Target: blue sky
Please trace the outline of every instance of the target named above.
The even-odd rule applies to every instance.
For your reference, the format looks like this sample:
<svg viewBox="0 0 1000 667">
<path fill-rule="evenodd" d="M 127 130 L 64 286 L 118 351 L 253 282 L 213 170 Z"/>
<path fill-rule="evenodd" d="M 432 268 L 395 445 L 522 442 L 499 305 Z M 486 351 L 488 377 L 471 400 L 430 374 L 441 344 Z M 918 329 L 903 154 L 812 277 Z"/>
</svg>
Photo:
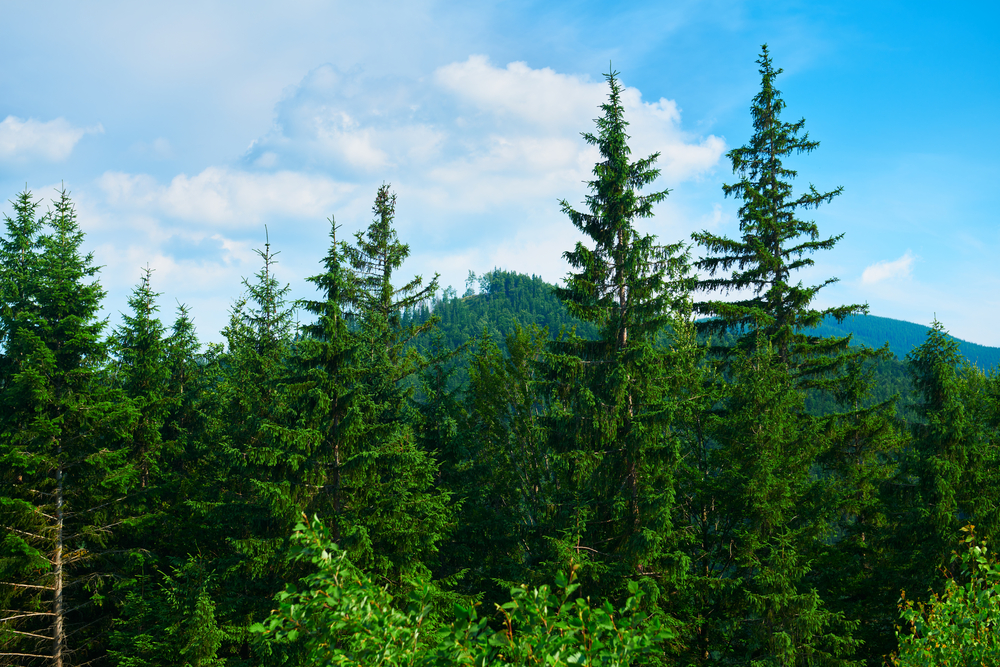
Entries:
<svg viewBox="0 0 1000 667">
<path fill-rule="evenodd" d="M 733 178 L 724 152 L 750 139 L 749 104 L 759 84 L 755 61 L 763 41 L 771 47 L 790 121 L 802 117 L 820 149 L 794 161 L 799 187 L 844 188 L 844 195 L 813 213 L 823 235 L 845 234 L 837 249 L 815 256 L 816 266 L 800 276 L 808 284 L 836 275 L 841 282 L 822 291 L 817 306 L 868 302 L 872 313 L 927 324 L 936 315 L 954 335 L 983 344 L 1000 346 L 1000 230 L 997 201 L 1000 85 L 995 3 L 965 3 L 959 11 L 934 2 L 484 2 L 478 3 L 186 2 L 17 3 L 6 7 L 0 78 L 0 184 L 8 200 L 25 186 L 47 199 L 61 182 L 71 191 L 108 295 L 105 305 L 114 322 L 143 266 L 151 266 L 166 321 L 178 301 L 191 305 L 202 339 L 216 341 L 244 277 L 256 273 L 266 225 L 279 261 L 278 276 L 302 296 L 326 249 L 329 216 L 334 215 L 346 234 L 367 227 L 377 186 L 388 181 L 398 194 L 397 229 L 413 253 L 402 275 L 441 273 L 441 283 L 462 289 L 467 272 L 501 267 L 560 280 L 568 270 L 560 255 L 579 239 L 557 202 L 581 203 L 596 154 L 578 135 L 591 129 L 606 90 L 602 75 L 611 63 L 621 73 L 635 156 L 661 151 L 659 186 L 673 191 L 643 228 L 672 243 L 702 229 L 737 236 L 736 202 L 724 198 L 720 186 Z"/>
</svg>

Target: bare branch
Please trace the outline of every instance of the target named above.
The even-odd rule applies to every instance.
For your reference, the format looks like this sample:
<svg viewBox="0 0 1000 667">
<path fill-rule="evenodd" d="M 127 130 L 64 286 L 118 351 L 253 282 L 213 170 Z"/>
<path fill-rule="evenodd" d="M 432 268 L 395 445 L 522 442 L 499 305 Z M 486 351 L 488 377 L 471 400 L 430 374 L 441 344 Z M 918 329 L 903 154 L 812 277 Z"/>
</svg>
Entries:
<svg viewBox="0 0 1000 667">
<path fill-rule="evenodd" d="M 19 615 L 0 618 L 0 622 L 4 622 L 20 618 L 34 617 L 39 616 L 50 616 L 55 615 L 51 612 L 20 612 L 16 610 L 2 610 L 3 613 L 14 613 Z"/>
</svg>

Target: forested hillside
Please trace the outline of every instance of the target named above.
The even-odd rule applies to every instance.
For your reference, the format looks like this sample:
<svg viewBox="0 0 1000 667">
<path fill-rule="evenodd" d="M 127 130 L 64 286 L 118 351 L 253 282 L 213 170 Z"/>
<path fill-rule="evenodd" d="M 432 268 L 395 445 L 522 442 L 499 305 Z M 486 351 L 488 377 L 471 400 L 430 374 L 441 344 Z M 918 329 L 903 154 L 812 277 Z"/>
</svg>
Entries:
<svg viewBox="0 0 1000 667">
<path fill-rule="evenodd" d="M 930 326 L 870 315 L 855 315 L 839 323 L 832 319 L 826 320 L 819 326 L 809 331 L 815 335 L 823 337 L 836 337 L 851 334 L 853 344 L 877 347 L 888 344 L 890 349 L 898 359 L 903 359 L 926 340 L 927 334 L 932 330 Z M 959 352 L 966 360 L 984 370 L 991 370 L 1000 366 L 1000 348 L 985 346 L 950 337 L 957 343 Z"/>
<path fill-rule="evenodd" d="M 982 362 L 989 348 L 964 348 L 937 322 L 912 341 L 909 325 L 868 316 L 860 304 L 813 309 L 815 297 L 833 278 L 809 287 L 796 276 L 841 239 L 826 236 L 803 214 L 836 201 L 841 189 L 794 191 L 785 159 L 817 150 L 800 120 L 789 124 L 767 46 L 759 57 L 760 88 L 750 104 L 753 135 L 728 155 L 734 172 L 723 193 L 739 203 L 739 237 L 704 232 L 665 242 L 636 230 L 670 191 L 644 191 L 659 178 L 658 154 L 633 159 L 617 72 L 607 73 L 608 96 L 586 141 L 600 154 L 583 207 L 560 201 L 561 212 L 585 239 L 564 252 L 571 270 L 560 286 L 498 269 L 470 280 L 464 296 L 405 271 L 410 248 L 395 232 L 396 196 L 386 183 L 374 193 L 371 225 L 345 240 L 334 218 L 311 278 L 313 296 L 291 295 L 269 243 L 259 250 L 259 271 L 238 285 L 222 345 L 203 345 L 183 305 L 164 323 L 155 271 L 141 273 L 118 328 L 100 318 L 104 292 L 68 191 L 47 206 L 27 191 L 15 196 L 0 242 L 0 665 L 62 666 L 547 665 L 742 666 L 997 664 L 1000 568 L 985 545 L 1000 537 L 1000 375 Z"/>
<path fill-rule="evenodd" d="M 440 318 L 434 331 L 418 341 L 418 346 L 425 351 L 430 349 L 433 337 L 440 336 L 448 350 L 454 350 L 476 340 L 486 332 L 499 342 L 520 329 L 534 325 L 546 328 L 551 339 L 573 329 L 579 337 L 591 339 L 597 337 L 597 329 L 592 323 L 584 322 L 570 316 L 564 304 L 554 296 L 555 286 L 546 283 L 539 278 L 496 269 L 478 278 L 479 291 L 474 291 L 472 278 L 463 297 L 457 297 L 453 290 L 446 290 L 443 296 L 403 316 L 406 322 L 426 322 L 433 315 Z M 906 363 L 906 356 L 926 340 L 930 327 L 892 319 L 862 314 L 849 317 L 839 324 L 832 318 L 805 332 L 821 337 L 851 337 L 851 345 L 879 348 L 887 344 L 893 356 L 873 363 L 872 402 L 881 402 L 899 395 L 900 417 L 911 418 L 906 408 L 912 400 L 913 387 Z M 955 342 L 959 353 L 966 361 L 985 370 L 995 369 L 1000 362 L 1000 349 L 966 342 L 945 334 L 946 338 Z M 807 409 L 819 413 L 836 411 L 836 404 L 829 396 L 814 391 L 806 397 Z M 456 368 L 452 387 L 461 386 L 468 378 L 460 364 Z M 661 344 L 669 345 L 669 336 L 664 332 Z M 699 340 L 704 343 L 709 337 L 701 336 Z"/>
</svg>

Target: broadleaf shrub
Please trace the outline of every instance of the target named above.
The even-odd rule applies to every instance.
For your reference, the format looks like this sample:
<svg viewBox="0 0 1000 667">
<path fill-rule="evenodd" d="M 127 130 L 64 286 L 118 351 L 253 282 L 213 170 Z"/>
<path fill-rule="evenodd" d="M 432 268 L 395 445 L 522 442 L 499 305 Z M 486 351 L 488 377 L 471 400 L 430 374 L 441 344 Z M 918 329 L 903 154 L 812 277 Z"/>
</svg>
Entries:
<svg viewBox="0 0 1000 667">
<path fill-rule="evenodd" d="M 431 614 L 434 589 L 429 580 L 412 581 L 413 591 L 404 605 L 397 605 L 390 595 L 351 563 L 346 553 L 333 544 L 325 527 L 317 518 L 298 524 L 293 537 L 295 560 L 312 562 L 316 569 L 295 585 L 290 585 L 276 597 L 278 606 L 267 620 L 252 627 L 264 642 L 295 643 L 312 665 L 354 667 L 411 667 L 512 665 L 558 667 L 624 667 L 655 651 L 674 635 L 660 621 L 641 611 L 642 593 L 634 582 L 624 607 L 616 610 L 609 602 L 595 607 L 588 599 L 573 596 L 578 589 L 573 572 L 556 577 L 556 587 L 511 588 L 511 601 L 497 608 L 503 621 L 501 629 L 492 630 L 475 605 L 455 604 L 451 621 L 435 626 Z"/>
</svg>

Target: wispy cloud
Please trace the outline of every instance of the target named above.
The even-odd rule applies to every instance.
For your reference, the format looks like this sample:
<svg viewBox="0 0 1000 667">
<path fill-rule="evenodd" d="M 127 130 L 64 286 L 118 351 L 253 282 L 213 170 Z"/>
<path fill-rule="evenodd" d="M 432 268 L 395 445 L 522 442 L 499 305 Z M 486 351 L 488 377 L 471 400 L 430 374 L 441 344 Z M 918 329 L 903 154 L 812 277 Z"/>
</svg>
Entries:
<svg viewBox="0 0 1000 667">
<path fill-rule="evenodd" d="M 867 267 L 862 274 L 862 282 L 869 285 L 882 282 L 888 280 L 911 277 L 912 273 L 912 267 L 916 258 L 908 249 L 905 254 L 899 258 L 891 261 L 885 260 L 877 262 Z"/>
<path fill-rule="evenodd" d="M 58 118 L 45 122 L 39 121 L 32 118 L 25 120 L 10 115 L 0 122 L 0 160 L 24 160 L 39 159 L 51 162 L 59 162 L 68 158 L 75 146 L 85 134 L 103 133 L 103 127 L 99 125 L 88 128 L 75 127 L 63 118 Z"/>
</svg>

